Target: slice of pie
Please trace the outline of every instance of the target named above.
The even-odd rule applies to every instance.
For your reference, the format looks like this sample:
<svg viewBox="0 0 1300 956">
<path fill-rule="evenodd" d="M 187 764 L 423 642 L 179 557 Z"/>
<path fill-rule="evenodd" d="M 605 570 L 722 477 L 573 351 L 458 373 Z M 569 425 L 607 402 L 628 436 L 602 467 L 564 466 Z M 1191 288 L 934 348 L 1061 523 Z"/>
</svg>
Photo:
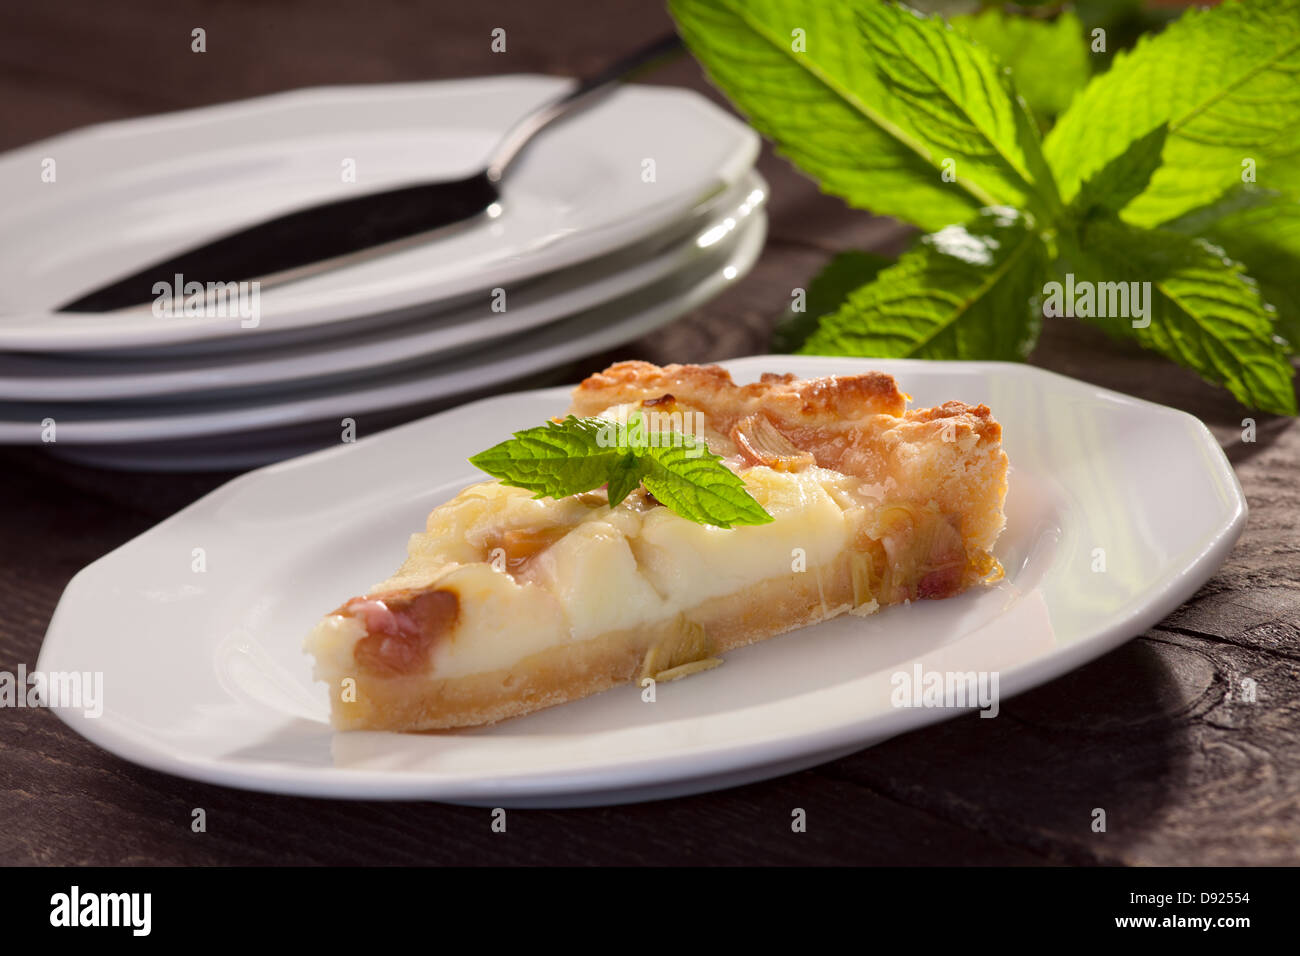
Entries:
<svg viewBox="0 0 1300 956">
<path fill-rule="evenodd" d="M 605 490 L 555 500 L 492 480 L 473 485 L 430 513 L 425 531 L 411 537 L 407 559 L 395 575 L 326 616 L 309 635 L 305 647 L 316 658 L 315 677 L 330 685 L 333 724 L 341 729 L 425 730 L 487 724 L 596 693 L 627 681 L 675 679 L 712 666 L 729 650 L 845 613 L 864 615 L 890 604 L 949 597 L 1002 575 L 991 549 L 1004 524 L 1007 461 L 989 408 L 956 402 L 910 411 L 893 377 L 879 373 L 800 380 L 790 375 L 766 375 L 756 384 L 739 385 L 721 368 L 623 362 L 587 379 L 574 391 L 572 415 L 625 421 L 635 410 L 662 415 L 679 430 L 701 436 L 773 519 L 770 523 L 722 528 L 682 518 L 639 487 L 612 509 Z"/>
</svg>

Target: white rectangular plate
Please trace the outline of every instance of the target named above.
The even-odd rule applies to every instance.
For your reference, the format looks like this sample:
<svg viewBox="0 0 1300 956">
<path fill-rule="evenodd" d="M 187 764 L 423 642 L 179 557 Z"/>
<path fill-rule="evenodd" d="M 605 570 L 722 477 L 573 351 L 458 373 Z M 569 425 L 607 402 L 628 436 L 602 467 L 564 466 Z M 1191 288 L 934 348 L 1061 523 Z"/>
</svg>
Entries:
<svg viewBox="0 0 1300 956">
<path fill-rule="evenodd" d="M 129 760 L 177 775 L 244 788 L 342 798 L 419 798 L 498 806 L 575 806 L 627 802 L 705 791 L 799 770 L 962 711 L 952 708 L 898 707 L 891 702 L 897 672 L 997 672 L 1003 699 L 1076 668 L 1153 625 L 1193 594 L 1221 563 L 1245 524 L 1246 504 L 1231 468 L 1207 429 L 1191 416 L 1023 365 L 761 356 L 723 363 L 742 382 L 771 370 L 807 377 L 879 369 L 894 374 L 919 407 L 954 399 L 990 405 L 1001 424 L 1012 467 L 1007 527 L 995 550 L 1008 572 L 1002 584 L 955 598 L 888 609 L 868 618 L 844 617 L 727 654 L 726 665 L 659 688 L 652 704 L 632 685 L 485 729 L 440 734 L 333 733 L 324 688 L 314 683 L 300 642 L 318 617 L 395 569 L 430 509 L 481 476 L 464 459 L 508 434 L 565 410 L 567 389 L 514 394 L 471 404 L 347 445 L 242 475 L 79 573 L 68 586 L 51 623 L 37 668 L 45 672 L 103 672 L 105 705 L 99 718 L 65 706 L 56 712 L 86 738 Z M 206 571 L 193 571 L 196 548 L 201 548 Z"/>
</svg>

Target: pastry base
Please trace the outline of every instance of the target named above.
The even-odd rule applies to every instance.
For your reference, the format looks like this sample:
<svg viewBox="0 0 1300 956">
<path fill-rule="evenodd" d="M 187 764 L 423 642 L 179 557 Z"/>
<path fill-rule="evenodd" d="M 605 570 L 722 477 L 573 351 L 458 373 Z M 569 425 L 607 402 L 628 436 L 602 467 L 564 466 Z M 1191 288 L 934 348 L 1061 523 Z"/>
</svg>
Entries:
<svg viewBox="0 0 1300 956">
<path fill-rule="evenodd" d="M 402 731 L 432 730 L 485 725 L 582 698 L 640 678 L 648 650 L 677 623 L 667 622 L 656 627 L 614 631 L 584 642 L 557 646 L 524 658 L 508 669 L 441 679 L 420 675 L 389 677 L 355 674 L 355 701 L 344 700 L 339 679 L 331 680 L 332 718 L 335 728 Z M 854 587 L 847 558 L 829 566 L 768 580 L 742 592 L 708 601 L 684 615 L 691 622 L 702 626 L 709 638 L 709 655 L 715 655 L 840 615 L 853 609 Z M 875 611 L 874 600 L 856 609 L 859 614 Z"/>
</svg>

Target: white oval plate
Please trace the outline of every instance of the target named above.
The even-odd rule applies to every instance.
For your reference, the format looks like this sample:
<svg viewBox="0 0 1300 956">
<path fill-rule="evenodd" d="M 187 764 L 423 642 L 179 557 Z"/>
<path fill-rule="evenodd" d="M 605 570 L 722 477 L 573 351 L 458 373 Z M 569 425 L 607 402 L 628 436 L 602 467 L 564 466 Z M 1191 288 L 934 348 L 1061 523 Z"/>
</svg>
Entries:
<svg viewBox="0 0 1300 956">
<path fill-rule="evenodd" d="M 58 305 L 159 258 L 269 216 L 331 198 L 471 173 L 514 120 L 571 85 L 569 80 L 537 76 L 512 76 L 459 81 L 312 89 L 105 125 L 65 134 L 0 156 L 0 248 L 0 350 L 69 351 L 158 346 L 222 337 L 244 347 L 257 339 L 234 318 L 157 318 L 148 306 L 93 316 L 52 312 Z M 500 216 L 475 221 L 421 245 L 313 278 L 261 290 L 259 332 L 266 334 L 389 312 L 555 271 L 631 243 L 683 217 L 704 198 L 737 182 L 754 163 L 759 142 L 752 130 L 698 94 L 684 89 L 629 85 L 538 137 L 504 182 Z M 55 182 L 41 182 L 45 160 L 55 161 Z M 356 182 L 343 182 L 343 162 L 355 161 Z M 655 160 L 654 182 L 643 181 L 643 160 Z"/>
<path fill-rule="evenodd" d="M 958 709 L 893 706 L 891 677 L 898 672 L 998 672 L 1001 699 L 1052 679 L 1106 652 L 1159 621 L 1196 591 L 1224 559 L 1245 523 L 1246 503 L 1227 460 L 1203 424 L 1185 414 L 1022 365 L 766 356 L 723 362 L 743 382 L 770 371 L 810 376 L 880 369 L 895 374 L 920 406 L 955 398 L 990 404 L 1001 423 L 1012 469 L 1007 528 L 996 549 L 1008 572 L 1000 586 L 951 599 L 891 608 L 869 618 L 844 617 L 729 653 L 724 666 L 660 688 L 652 704 L 632 685 L 484 729 L 440 734 L 336 733 L 328 726 L 325 688 L 314 683 L 300 642 L 319 615 L 393 570 L 404 557 L 407 535 L 422 526 L 429 509 L 479 477 L 464 459 L 502 436 L 565 410 L 567 389 L 503 395 L 240 477 L 80 572 L 69 585 L 53 617 L 38 663 L 40 671 L 103 673 L 102 716 L 61 706 L 59 716 L 93 742 L 130 761 L 181 776 L 249 789 L 340 798 L 426 799 L 494 806 L 578 806 L 628 802 L 704 791 L 790 773 L 953 715 Z M 205 548 L 206 573 L 191 570 L 195 547 Z M 1095 548 L 1106 549 L 1106 571 L 1093 571 Z"/>
<path fill-rule="evenodd" d="M 166 441 L 339 418 L 429 402 L 509 382 L 631 340 L 669 322 L 709 299 L 749 270 L 762 248 L 766 227 L 765 213 L 760 211 L 737 223 L 710 247 L 710 253 L 674 275 L 578 315 L 529 332 L 506 344 L 493 343 L 449 359 L 347 382 L 312 385 L 293 392 L 240 396 L 201 403 L 7 403 L 0 406 L 0 443 L 42 443 L 46 419 L 55 421 L 58 446 Z"/>
<path fill-rule="evenodd" d="M 448 356 L 492 340 L 503 340 L 609 301 L 681 271 L 712 251 L 710 242 L 760 209 L 767 195 L 767 185 L 757 173 L 749 173 L 741 182 L 694 211 L 685 231 L 675 228 L 655 244 L 641 243 L 596 262 L 572 267 L 506 291 L 508 308 L 503 312 L 491 310 L 493 297 L 487 289 L 472 307 L 454 309 L 375 329 L 370 327 L 322 342 L 294 343 L 220 355 L 154 356 L 137 360 L 36 355 L 0 357 L 0 401 L 93 401 L 181 396 L 190 401 L 200 392 L 206 401 L 217 392 L 266 385 L 281 386 L 310 379 L 314 383 L 417 361 L 446 360 Z"/>
</svg>

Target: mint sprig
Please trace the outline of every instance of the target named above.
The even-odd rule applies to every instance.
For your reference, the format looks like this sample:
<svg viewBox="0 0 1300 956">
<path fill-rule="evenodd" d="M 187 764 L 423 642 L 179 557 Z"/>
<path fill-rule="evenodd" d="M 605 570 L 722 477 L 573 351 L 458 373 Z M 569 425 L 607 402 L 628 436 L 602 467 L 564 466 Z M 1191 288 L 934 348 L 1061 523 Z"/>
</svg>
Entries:
<svg viewBox="0 0 1300 956">
<path fill-rule="evenodd" d="M 815 312 L 782 325 L 777 342 L 805 353 L 962 359 L 1024 359 L 1034 344 L 1048 285 L 1069 270 L 1096 283 L 1151 283 L 1151 324 L 1134 326 L 1119 315 L 1109 329 L 1190 368 L 1259 410 L 1296 415 L 1294 372 L 1284 338 L 1300 347 L 1300 295 L 1293 290 L 1300 257 L 1300 105 L 1300 0 L 1229 0 L 1213 8 L 1191 12 L 1128 51 L 1092 51 L 1097 37 L 1068 12 L 1052 20 L 1015 18 L 996 11 L 946 22 L 882 0 L 667 0 L 680 32 L 713 81 L 781 152 L 830 192 L 857 206 L 913 223 L 930 233 L 888 269 L 862 269 L 858 286 L 844 281 L 851 270 L 838 260 L 819 289 Z M 1112 65 L 1083 86 L 1089 64 L 1108 59 Z M 1244 190 L 1259 190 L 1246 205 L 1226 201 Z"/>
<path fill-rule="evenodd" d="M 649 431 L 643 414 L 634 411 L 626 423 L 594 418 L 571 417 L 514 433 L 514 437 L 470 458 L 470 463 L 506 484 L 535 492 L 535 497 L 562 498 L 608 485 L 609 505 L 614 508 L 642 483 L 660 503 L 687 520 L 727 529 L 734 526 L 770 523 L 774 518 L 745 490 L 744 481 L 694 437 L 680 432 Z"/>
</svg>

